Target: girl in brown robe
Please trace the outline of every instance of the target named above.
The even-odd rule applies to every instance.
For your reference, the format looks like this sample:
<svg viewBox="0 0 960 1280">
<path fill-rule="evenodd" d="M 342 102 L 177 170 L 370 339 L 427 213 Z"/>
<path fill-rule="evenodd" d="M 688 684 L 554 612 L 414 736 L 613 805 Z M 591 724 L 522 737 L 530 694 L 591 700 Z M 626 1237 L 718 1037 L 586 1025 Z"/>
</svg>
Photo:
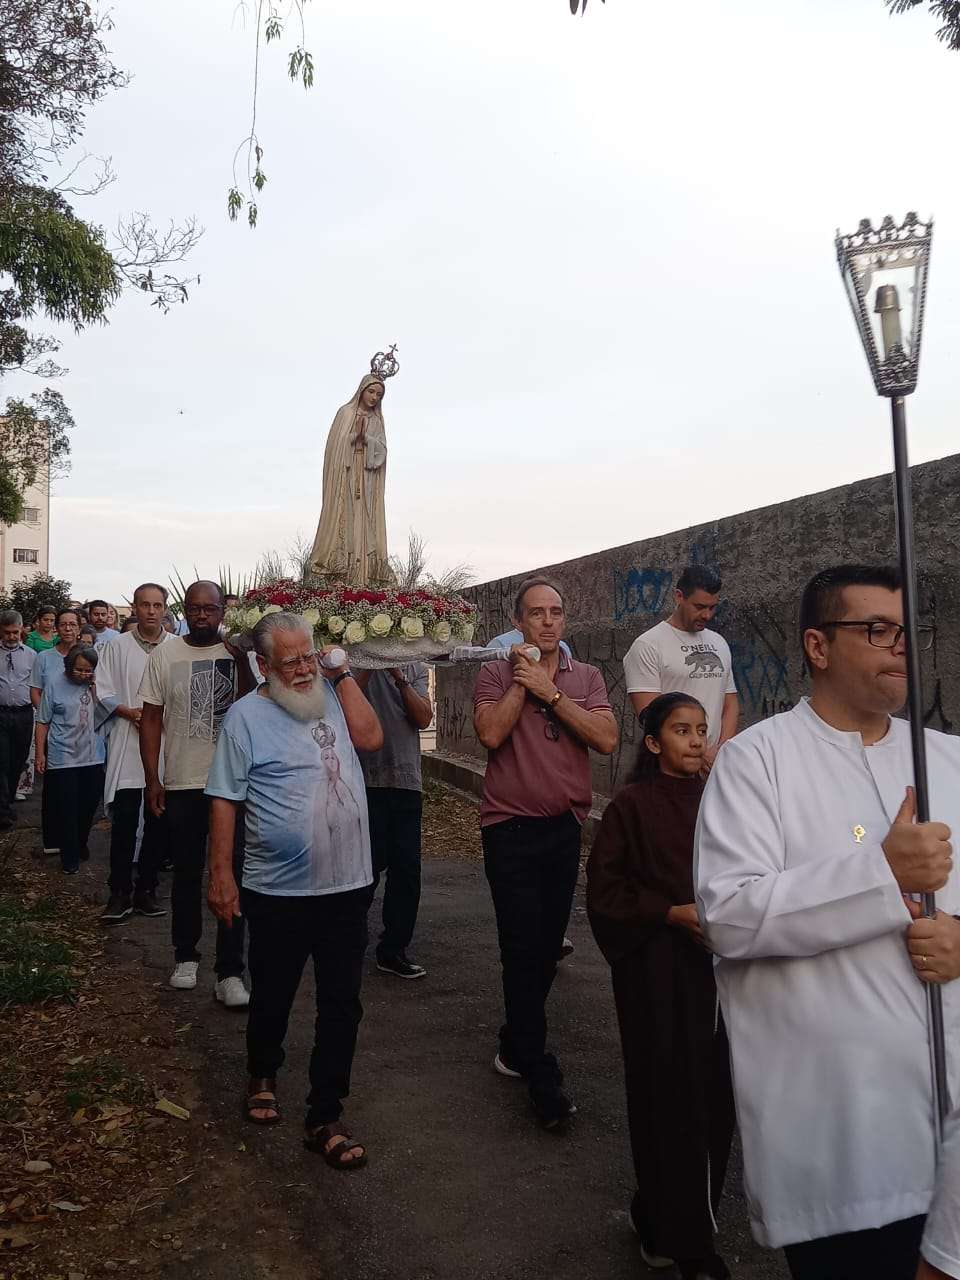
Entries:
<svg viewBox="0 0 960 1280">
<path fill-rule="evenodd" d="M 630 1212 L 646 1264 L 666 1268 L 675 1261 L 684 1280 L 722 1280 L 730 1275 L 714 1248 L 715 1217 L 723 1186 L 734 1121 L 727 1040 L 718 1006 L 711 955 L 704 945 L 694 901 L 692 868 L 694 832 L 703 785 L 700 775 L 708 734 L 703 706 L 685 693 L 669 693 L 656 698 L 644 711 L 642 752 L 634 775 L 608 806 L 587 864 L 587 906 L 593 933 L 611 969 L 624 1061 L 629 1126 L 637 1186 Z"/>
</svg>

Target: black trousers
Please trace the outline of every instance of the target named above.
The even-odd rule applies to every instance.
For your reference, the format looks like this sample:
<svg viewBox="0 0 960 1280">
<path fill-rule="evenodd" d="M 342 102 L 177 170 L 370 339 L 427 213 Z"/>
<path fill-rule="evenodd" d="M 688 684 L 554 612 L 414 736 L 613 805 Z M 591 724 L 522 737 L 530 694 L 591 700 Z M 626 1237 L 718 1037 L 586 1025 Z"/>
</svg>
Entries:
<svg viewBox="0 0 960 1280">
<path fill-rule="evenodd" d="M 784 1252 L 793 1280 L 913 1280 L 918 1266 L 925 1217 L 921 1215 L 888 1224 L 880 1228 L 841 1234 L 786 1246 Z"/>
<path fill-rule="evenodd" d="M 165 853 L 166 831 L 165 815 L 158 819 L 153 814 L 145 800 L 145 790 L 140 788 L 123 788 L 116 791 L 111 808 L 112 816 L 109 887 L 112 893 L 130 894 L 133 889 L 134 859 L 141 809 L 143 813 L 144 827 L 136 874 L 138 891 L 155 892 L 158 884 L 158 867 Z"/>
<path fill-rule="evenodd" d="M 48 790 L 51 822 L 56 845 L 60 849 L 61 864 L 64 870 L 73 870 L 79 867 L 82 852 L 87 844 L 91 827 L 103 794 L 104 778 L 104 765 L 93 765 L 69 768 L 47 769 L 45 785 Z"/>
<path fill-rule="evenodd" d="M 579 870 L 581 827 L 570 811 L 554 818 L 513 818 L 481 829 L 484 863 L 496 915 L 500 948 L 506 1022 L 500 1033 L 501 1050 L 532 1084 L 549 1068 L 545 1056 L 547 1026 L 545 1006 L 555 975 Z"/>
<path fill-rule="evenodd" d="M 203 880 L 209 824 L 209 800 L 201 789 L 165 791 L 166 802 L 165 815 L 168 828 L 170 854 L 173 860 L 173 880 L 171 894 L 171 929 L 176 962 L 200 960 L 198 948 L 203 928 Z M 245 928 L 243 919 L 234 919 L 232 927 L 217 921 L 215 970 L 218 981 L 233 976 L 242 977 Z M 239 885 L 242 879 L 242 842 L 236 841 L 234 851 L 234 874 Z"/>
<path fill-rule="evenodd" d="M 34 724 L 33 707 L 29 704 L 19 707 L 0 707 L 0 821 L 14 818 L 14 804 L 17 786 L 29 753 Z"/>
<path fill-rule="evenodd" d="M 421 845 L 422 795 L 419 791 L 395 788 L 367 788 L 367 797 L 375 892 L 381 874 L 385 874 L 382 908 L 383 928 L 377 948 L 379 959 L 394 959 L 402 955 L 412 939 L 417 917 L 421 887 Z"/>
<path fill-rule="evenodd" d="M 248 1072 L 253 1077 L 274 1077 L 284 1062 L 284 1043 L 290 1014 L 306 961 L 312 957 L 315 977 L 316 1011 L 314 1043 L 310 1060 L 307 1126 L 318 1126 L 336 1120 L 342 1112 L 342 1099 L 348 1096 L 357 1032 L 363 1013 L 360 996 L 363 961 L 367 943 L 368 887 L 341 893 L 302 897 L 266 895 L 243 889 L 242 904 L 249 931 L 249 965 L 251 992 L 247 1028 Z"/>
<path fill-rule="evenodd" d="M 48 775 L 46 771 L 42 776 L 43 778 L 41 796 L 41 827 L 43 848 L 56 850 L 56 835 L 54 823 L 51 813 L 50 798 L 47 783 Z"/>
</svg>

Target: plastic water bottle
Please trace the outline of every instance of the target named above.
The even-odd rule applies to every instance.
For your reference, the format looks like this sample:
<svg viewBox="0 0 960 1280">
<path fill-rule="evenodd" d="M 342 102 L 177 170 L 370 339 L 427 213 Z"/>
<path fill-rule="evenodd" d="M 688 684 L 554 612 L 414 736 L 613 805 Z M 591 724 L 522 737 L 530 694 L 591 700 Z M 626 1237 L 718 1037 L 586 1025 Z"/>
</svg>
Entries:
<svg viewBox="0 0 960 1280">
<path fill-rule="evenodd" d="M 321 658 L 321 665 L 328 669 L 334 669 L 342 666 L 347 661 L 347 655 L 344 649 L 336 646 Z"/>
</svg>

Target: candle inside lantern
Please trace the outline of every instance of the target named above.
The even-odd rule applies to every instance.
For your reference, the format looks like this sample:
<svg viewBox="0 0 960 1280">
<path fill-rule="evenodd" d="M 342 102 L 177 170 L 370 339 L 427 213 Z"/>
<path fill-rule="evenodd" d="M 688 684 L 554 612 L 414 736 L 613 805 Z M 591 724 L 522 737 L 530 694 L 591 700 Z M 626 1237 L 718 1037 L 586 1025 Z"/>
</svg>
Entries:
<svg viewBox="0 0 960 1280">
<path fill-rule="evenodd" d="M 895 285 L 879 285 L 876 296 L 875 313 L 880 315 L 882 337 L 885 358 L 889 358 L 894 345 L 902 347 L 902 336 L 900 320 L 900 306 L 898 292 Z"/>
</svg>

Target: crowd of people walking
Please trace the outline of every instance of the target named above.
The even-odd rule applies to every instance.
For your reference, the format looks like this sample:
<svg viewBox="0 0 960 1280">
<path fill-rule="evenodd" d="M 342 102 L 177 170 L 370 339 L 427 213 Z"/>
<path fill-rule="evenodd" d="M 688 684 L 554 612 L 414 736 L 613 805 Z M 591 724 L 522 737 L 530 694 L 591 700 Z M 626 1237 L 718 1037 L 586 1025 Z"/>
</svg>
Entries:
<svg viewBox="0 0 960 1280">
<path fill-rule="evenodd" d="M 907 696 L 901 589 L 895 569 L 844 564 L 818 573 L 801 593 L 798 637 L 812 692 L 792 709 L 743 730 L 729 645 L 710 625 L 721 598 L 720 577 L 698 565 L 679 574 L 672 615 L 637 638 L 624 658 L 625 688 L 642 730 L 635 769 L 605 808 L 585 868 L 589 924 L 609 967 L 621 1041 L 636 1190 L 629 1210 L 644 1265 L 692 1280 L 721 1280 L 732 1273 L 716 1249 L 716 1224 L 735 1125 L 739 1124 L 752 1229 L 760 1244 L 783 1248 L 794 1280 L 907 1280 L 960 1275 L 960 1129 L 945 1144 L 939 1188 L 925 1025 L 925 986 L 942 986 L 949 1047 L 960 1043 L 960 891 L 949 839 L 960 822 L 960 739 L 927 730 L 933 822 L 915 822 L 909 726 L 897 717 Z M 303 1141 L 333 1169 L 352 1172 L 367 1164 L 367 1145 L 343 1121 L 361 1014 L 361 980 L 373 891 L 385 879 L 377 967 L 401 981 L 428 976 L 410 953 L 420 906 L 421 732 L 433 717 L 425 666 L 355 672 L 341 651 L 317 651 L 306 620 L 274 611 L 255 626 L 250 654 L 224 635 L 222 588 L 200 580 L 186 590 L 182 625 L 168 615 L 166 589 L 145 581 L 123 626 L 105 601 L 39 614 L 29 629 L 15 612 L 0 612 L 0 830 L 12 827 L 27 754 L 42 785 L 43 849 L 75 874 L 101 801 L 112 822 L 106 925 L 165 914 L 159 874 L 171 867 L 172 989 L 195 989 L 202 961 L 204 873 L 215 923 L 214 994 L 225 1007 L 247 1010 L 246 1118 L 270 1126 L 282 1118 L 278 1081 L 293 1004 L 307 961 L 313 961 L 317 1013 Z M 545 577 L 521 583 L 513 607 L 515 630 L 495 638 L 503 656 L 480 667 L 474 695 L 474 731 L 489 754 L 478 820 L 502 963 L 503 1022 L 491 1059 L 497 1074 L 526 1086 L 533 1116 L 547 1130 L 563 1130 L 578 1108 L 548 1028 L 547 1009 L 581 867 L 583 826 L 593 807 L 590 754 L 612 754 L 621 735 L 600 670 L 575 658 L 562 591 Z M 916 895 L 937 891 L 942 911 L 924 919 Z"/>
</svg>

